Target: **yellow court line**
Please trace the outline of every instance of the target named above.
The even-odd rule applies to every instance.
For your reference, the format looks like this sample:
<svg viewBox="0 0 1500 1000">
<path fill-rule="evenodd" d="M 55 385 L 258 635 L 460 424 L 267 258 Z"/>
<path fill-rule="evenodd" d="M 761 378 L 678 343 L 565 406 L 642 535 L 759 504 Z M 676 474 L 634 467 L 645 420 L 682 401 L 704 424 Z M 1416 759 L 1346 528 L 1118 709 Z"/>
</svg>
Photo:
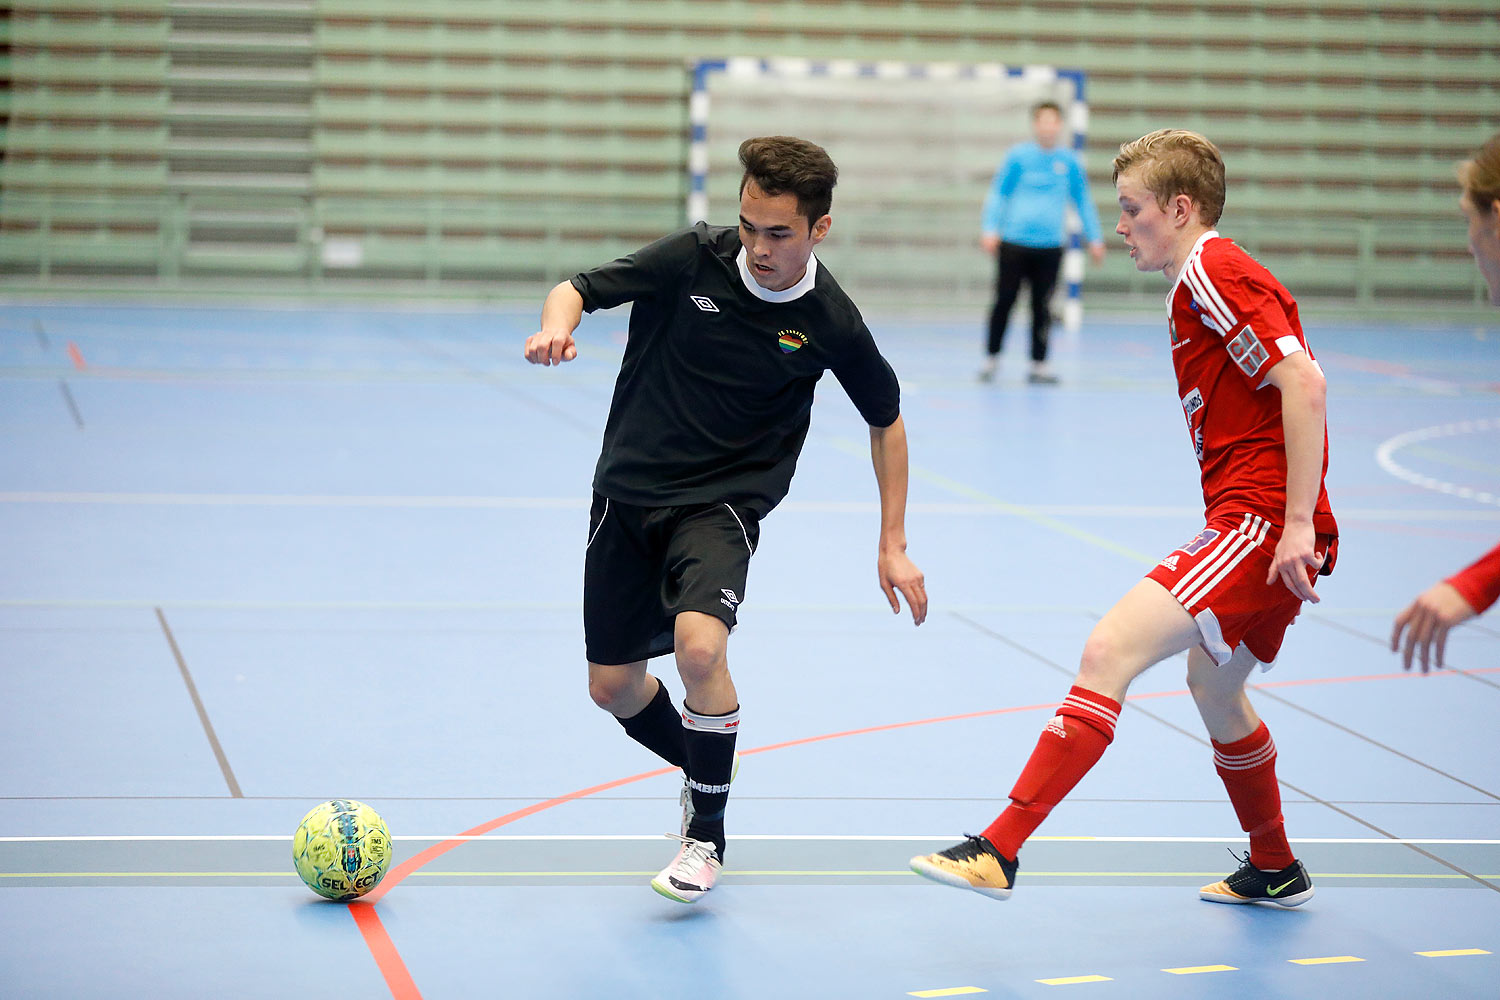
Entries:
<svg viewBox="0 0 1500 1000">
<path fill-rule="evenodd" d="M 1069 985 L 1113 981 L 1110 977 L 1095 975 L 1082 976 L 1035 980 L 1037 983 L 1048 985 Z"/>
<path fill-rule="evenodd" d="M 1352 956 L 1334 956 L 1328 957 L 1287 960 L 1292 964 L 1307 965 L 1315 965 L 1349 963 L 1365 962 L 1364 959 Z"/>
<path fill-rule="evenodd" d="M 1237 967 L 1225 965 L 1209 965 L 1205 966 L 1172 968 L 1160 970 L 1164 972 L 1176 975 L 1186 975 L 1227 971 L 1238 971 Z"/>
<path fill-rule="evenodd" d="M 128 871 L 120 872 L 74 871 L 70 872 L 0 872 L 0 879 L 48 878 L 213 877 L 231 878 L 252 877 L 296 877 L 293 871 L 216 872 L 212 871 Z M 513 878 L 536 877 L 630 877 L 655 875 L 656 871 L 585 871 L 492 871 L 422 870 L 411 873 L 410 877 L 496 877 Z M 918 877 L 907 868 L 884 870 L 733 870 L 722 872 L 723 877 Z M 1222 872 L 1031 871 L 1026 873 L 1028 878 L 1222 878 Z M 1450 880 L 1467 880 L 1468 876 L 1451 873 L 1320 873 L 1319 879 Z M 1500 880 L 1500 873 L 1476 876 L 1486 880 Z"/>
<path fill-rule="evenodd" d="M 8 872 L 0 873 L 0 878 L 141 878 L 205 877 L 228 878 L 257 877 L 297 877 L 295 872 L 262 871 L 258 872 L 196 872 L 190 871 L 166 872 L 128 871 L 130 872 Z"/>
<path fill-rule="evenodd" d="M 410 873 L 409 877 L 441 877 L 448 876 L 471 877 L 617 877 L 647 877 L 657 875 L 657 871 L 475 871 L 420 870 Z"/>
<path fill-rule="evenodd" d="M 921 991 L 909 992 L 908 995 L 921 998 L 933 998 L 982 993 L 989 991 L 976 987 L 956 987 Z"/>
<path fill-rule="evenodd" d="M 1463 949 L 1415 952 L 1415 954 L 1425 957 L 1450 957 L 1480 955 L 1487 955 L 1492 953 L 1484 949 L 1472 948 L 1470 949 Z"/>
</svg>

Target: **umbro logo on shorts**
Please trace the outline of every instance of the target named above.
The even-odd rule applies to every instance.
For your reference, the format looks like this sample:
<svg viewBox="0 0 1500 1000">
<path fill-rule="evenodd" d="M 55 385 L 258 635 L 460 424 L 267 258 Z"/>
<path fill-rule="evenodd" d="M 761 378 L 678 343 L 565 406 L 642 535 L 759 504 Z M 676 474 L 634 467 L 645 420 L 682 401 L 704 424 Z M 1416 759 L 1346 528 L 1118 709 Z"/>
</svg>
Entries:
<svg viewBox="0 0 1500 1000">
<path fill-rule="evenodd" d="M 706 296 L 692 295 L 689 299 L 702 311 L 712 313 L 716 313 L 720 311 L 714 302 Z"/>
</svg>

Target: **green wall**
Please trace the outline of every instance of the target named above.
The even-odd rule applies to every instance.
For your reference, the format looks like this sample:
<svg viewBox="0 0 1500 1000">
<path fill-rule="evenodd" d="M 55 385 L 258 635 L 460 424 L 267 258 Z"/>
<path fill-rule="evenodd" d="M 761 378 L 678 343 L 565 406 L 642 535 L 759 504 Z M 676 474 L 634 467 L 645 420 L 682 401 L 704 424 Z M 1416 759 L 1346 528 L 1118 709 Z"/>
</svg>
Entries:
<svg viewBox="0 0 1500 1000">
<path fill-rule="evenodd" d="M 14 3 L 5 22 L 4 160 L 0 167 L 0 291 L 261 292 L 535 297 L 552 280 L 637 246 L 682 222 L 686 180 L 688 61 L 740 55 L 833 59 L 1053 64 L 1087 71 L 1091 114 L 1087 160 L 1102 218 L 1112 219 L 1108 161 L 1118 144 L 1164 124 L 1202 130 L 1223 148 L 1231 177 L 1223 231 L 1250 247 L 1299 294 L 1364 312 L 1395 310 L 1479 315 L 1480 286 L 1457 214 L 1453 165 L 1500 128 L 1500 14 L 1493 0 L 1349 0 L 1311 5 L 1250 0 L 1156 0 L 1131 6 L 1062 2 L 993 3 L 974 0 L 556 0 L 552 2 L 337 0 L 235 6 L 142 0 L 78 3 Z M 1159 304 L 1159 280 L 1137 275 L 1118 252 L 1085 283 L 1089 304 Z M 958 233 L 934 254 L 973 255 L 975 233 Z"/>
</svg>

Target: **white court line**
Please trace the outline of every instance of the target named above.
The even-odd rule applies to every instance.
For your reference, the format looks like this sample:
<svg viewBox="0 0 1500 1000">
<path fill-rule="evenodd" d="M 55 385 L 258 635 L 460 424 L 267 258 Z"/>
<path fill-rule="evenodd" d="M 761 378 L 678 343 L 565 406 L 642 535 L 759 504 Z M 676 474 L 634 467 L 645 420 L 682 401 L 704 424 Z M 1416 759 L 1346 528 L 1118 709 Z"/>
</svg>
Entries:
<svg viewBox="0 0 1500 1000">
<path fill-rule="evenodd" d="M 576 510 L 588 507 L 588 497 L 519 497 L 472 495 L 357 495 L 52 491 L 0 491 L 0 504 L 89 504 L 110 505 L 294 507 L 327 508 L 466 509 Z M 1162 518 L 1198 518 L 1203 514 L 1199 506 L 1105 505 L 1026 505 L 1025 511 L 1047 516 Z M 1342 517 L 1375 520 L 1500 520 L 1500 511 L 1454 511 L 1340 507 Z M 909 502 L 907 510 L 914 513 L 960 515 L 968 514 L 1015 515 L 1018 506 L 1001 502 L 954 502 Z M 878 513 L 877 501 L 790 501 L 780 505 L 779 510 L 825 513 Z"/>
<path fill-rule="evenodd" d="M 90 835 L 69 836 L 0 837 L 0 843 L 77 842 L 240 842 L 244 841 L 291 842 L 291 835 Z M 392 841 L 421 842 L 471 841 L 498 842 L 594 842 L 609 841 L 650 842 L 664 839 L 664 834 L 585 835 L 581 834 L 542 835 L 456 835 L 392 835 Z M 929 842 L 961 839 L 957 834 L 927 835 L 728 835 L 731 841 L 847 841 L 868 842 Z M 1041 836 L 1034 836 L 1029 842 L 1176 843 L 1237 844 L 1243 842 L 1243 837 L 1042 836 Z M 1346 845 L 1380 844 L 1385 845 L 1452 845 L 1491 846 L 1500 845 L 1500 840 L 1484 839 L 1293 838 L 1290 843 Z"/>
<path fill-rule="evenodd" d="M 1392 455 L 1399 449 L 1418 442 L 1439 438 L 1500 429 L 1500 421 L 1476 420 L 1437 425 L 1398 434 L 1381 443 L 1376 450 L 1375 457 L 1382 469 L 1397 478 L 1426 489 L 1483 503 L 1500 506 L 1500 495 L 1435 479 L 1407 468 L 1396 461 Z"/>
</svg>

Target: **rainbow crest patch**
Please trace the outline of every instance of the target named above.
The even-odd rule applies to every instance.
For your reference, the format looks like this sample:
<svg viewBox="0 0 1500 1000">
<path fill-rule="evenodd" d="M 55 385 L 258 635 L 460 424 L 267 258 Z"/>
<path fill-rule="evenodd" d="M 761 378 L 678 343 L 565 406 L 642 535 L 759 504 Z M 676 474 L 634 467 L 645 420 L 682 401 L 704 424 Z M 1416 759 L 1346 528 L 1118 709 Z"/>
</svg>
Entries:
<svg viewBox="0 0 1500 1000">
<path fill-rule="evenodd" d="M 799 331 L 791 330 L 784 330 L 779 332 L 778 345 L 783 353 L 791 353 L 803 347 L 808 341 L 807 336 Z"/>
</svg>

